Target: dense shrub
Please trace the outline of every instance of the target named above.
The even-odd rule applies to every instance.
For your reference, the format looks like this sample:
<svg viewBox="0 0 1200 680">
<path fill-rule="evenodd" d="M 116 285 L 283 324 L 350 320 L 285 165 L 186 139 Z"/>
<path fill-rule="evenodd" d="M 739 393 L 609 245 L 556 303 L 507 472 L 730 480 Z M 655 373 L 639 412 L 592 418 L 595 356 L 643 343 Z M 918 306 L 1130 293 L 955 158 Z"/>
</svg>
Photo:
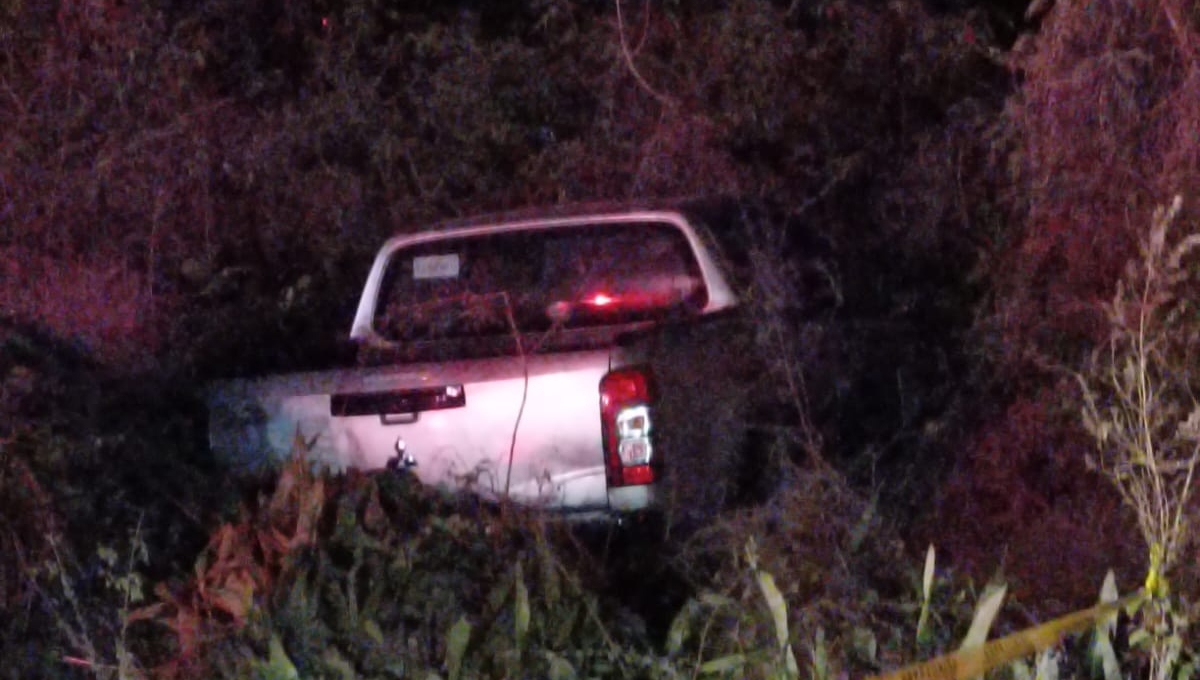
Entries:
<svg viewBox="0 0 1200 680">
<path fill-rule="evenodd" d="M 1013 57 L 1024 82 L 1006 106 L 1005 126 L 1014 143 L 1006 205 L 1012 210 L 1011 229 L 994 251 L 994 312 L 987 320 L 1006 380 L 1061 364 L 1075 365 L 1107 331 L 1097 300 L 1107 300 L 1136 242 L 1133 229 L 1147 220 L 1152 210 L 1180 191 L 1187 193 L 1200 182 L 1200 143 L 1193 132 L 1200 117 L 1200 71 L 1191 46 L 1200 30 L 1187 3 L 1137 3 L 1056 6 L 1046 19 L 1039 36 Z M 1185 202 L 1184 219 L 1190 219 L 1196 207 Z"/>
<path fill-rule="evenodd" d="M 832 639 L 841 639 L 844 627 L 867 624 L 879 612 L 873 597 L 862 602 L 853 621 L 837 620 L 847 615 L 806 604 L 817 590 L 839 599 L 862 571 L 839 568 L 836 556 L 845 550 L 856 559 L 878 527 L 845 523 L 829 503 L 855 504 L 837 479 L 796 471 L 798 485 L 780 494 L 771 512 L 787 514 L 768 521 L 768 512 L 730 518 L 721 528 L 698 538 L 695 551 L 681 553 L 690 580 L 680 591 L 697 597 L 667 603 L 649 593 L 677 585 L 649 565 L 671 559 L 670 543 L 634 539 L 623 530 L 578 528 L 551 522 L 527 509 L 485 505 L 466 495 L 449 496 L 425 487 L 401 472 L 315 476 L 299 454 L 266 492 L 244 506 L 236 519 L 215 531 L 186 583 L 158 588 L 156 602 L 129 614 L 137 632 L 154 625 L 170 629 L 173 643 L 158 660 L 155 677 L 246 677 L 250 675 L 388 677 L 446 673 L 451 677 L 508 677 L 516 673 L 550 677 L 674 678 L 712 662 L 749 677 L 777 677 L 782 662 L 772 646 L 779 624 L 762 612 L 763 593 L 754 584 L 759 569 L 780 570 L 803 579 L 767 589 L 801 632 L 829 622 Z M 646 622 L 665 613 L 669 627 L 651 632 Z M 763 542 L 746 548 L 746 531 L 763 534 Z M 746 549 L 762 557 L 750 566 L 741 557 Z M 895 581 L 904 570 L 877 568 Z M 721 567 L 706 574 L 695 566 L 708 563 Z M 637 554 L 653 543 L 657 555 Z M 867 588 L 879 576 L 856 583 Z"/>
<path fill-rule="evenodd" d="M 974 535 L 962 551 L 978 551 L 986 563 L 1006 547 L 1013 570 L 1023 569 L 1030 586 L 1065 593 L 1076 587 L 1062 565 L 1043 559 L 1050 534 L 1071 535 L 1081 561 L 1143 564 L 1146 558 L 1133 555 L 1129 532 L 1111 515 L 1116 501 L 1081 465 L 1089 446 L 1077 418 L 1078 397 L 1063 370 L 1075 370 L 1109 337 L 1110 325 L 1102 304 L 1110 300 L 1153 210 L 1178 192 L 1190 197 L 1198 186 L 1200 142 L 1194 133 L 1200 99 L 1193 45 L 1200 30 L 1187 3 L 1057 3 L 1044 18 L 1039 34 L 1019 42 L 1009 59 L 1021 85 L 1007 101 L 998 135 L 1008 173 L 998 185 L 1005 228 L 992 233 L 979 263 L 986 296 L 969 342 L 980 350 L 991 416 L 964 444 L 944 491 L 933 533 L 941 534 L 945 526 L 961 527 L 958 536 Z M 1181 222 L 1195 221 L 1195 201 L 1185 199 Z M 974 512 L 960 515 L 963 502 Z"/>
<path fill-rule="evenodd" d="M 5 320 L 0 325 L 0 527 L 0 606 L 6 613 L 0 637 L 6 663 L 2 677 L 61 677 L 68 665 L 63 658 L 81 654 L 96 659 L 115 660 L 125 641 L 122 621 L 117 612 L 149 594 L 150 582 L 177 574 L 189 565 L 228 498 L 216 467 L 200 447 L 197 413 L 187 386 L 156 375 L 123 376 L 99 365 L 82 350 L 24 325 Z"/>
</svg>

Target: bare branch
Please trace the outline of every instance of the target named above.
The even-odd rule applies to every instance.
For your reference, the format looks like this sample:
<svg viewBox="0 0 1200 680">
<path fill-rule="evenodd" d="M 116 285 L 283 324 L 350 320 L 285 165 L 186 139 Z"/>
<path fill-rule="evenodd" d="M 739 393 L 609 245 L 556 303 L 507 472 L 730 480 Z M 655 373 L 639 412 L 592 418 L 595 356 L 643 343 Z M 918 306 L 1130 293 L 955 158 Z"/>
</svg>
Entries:
<svg viewBox="0 0 1200 680">
<path fill-rule="evenodd" d="M 630 50 L 625 33 L 621 5 L 621 0 L 613 0 L 616 11 L 617 28 L 622 55 L 627 68 L 638 84 L 648 93 L 665 106 L 673 108 L 677 105 L 676 101 L 658 92 L 642 75 L 634 62 L 633 54 Z M 649 13 L 649 8 L 646 8 L 645 12 Z"/>
</svg>

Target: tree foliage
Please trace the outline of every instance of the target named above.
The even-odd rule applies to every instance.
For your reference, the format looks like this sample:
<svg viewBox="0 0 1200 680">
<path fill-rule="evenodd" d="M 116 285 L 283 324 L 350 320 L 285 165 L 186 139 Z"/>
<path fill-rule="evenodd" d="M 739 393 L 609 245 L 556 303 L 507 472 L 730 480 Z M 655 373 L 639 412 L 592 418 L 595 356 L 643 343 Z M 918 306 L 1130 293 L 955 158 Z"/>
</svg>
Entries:
<svg viewBox="0 0 1200 680">
<path fill-rule="evenodd" d="M 68 3 L 37 1 L 9 5 L 3 44 L 3 83 L 13 105 L 4 108 L 4 243 L 98 267 L 115 263 L 147 293 L 142 323 L 160 328 L 186 301 L 238 267 L 252 270 L 258 295 L 278 296 L 306 275 L 320 277 L 319 289 L 342 301 L 381 235 L 446 216 L 523 205 L 684 194 L 773 195 L 793 209 L 842 187 L 847 195 L 878 194 L 862 204 L 875 214 L 819 221 L 934 234 L 939 215 L 902 214 L 925 202 L 888 177 L 921 171 L 905 161 L 912 151 L 936 143 L 944 116 L 974 126 L 980 97 L 995 96 L 985 50 L 963 39 L 976 17 L 935 18 L 911 1 L 882 9 L 847 2 L 788 8 L 754 0 L 694 5 L 630 4 L 618 19 L 608 4 L 555 2 L 432 5 L 359 0 L 336 2 Z"/>
</svg>

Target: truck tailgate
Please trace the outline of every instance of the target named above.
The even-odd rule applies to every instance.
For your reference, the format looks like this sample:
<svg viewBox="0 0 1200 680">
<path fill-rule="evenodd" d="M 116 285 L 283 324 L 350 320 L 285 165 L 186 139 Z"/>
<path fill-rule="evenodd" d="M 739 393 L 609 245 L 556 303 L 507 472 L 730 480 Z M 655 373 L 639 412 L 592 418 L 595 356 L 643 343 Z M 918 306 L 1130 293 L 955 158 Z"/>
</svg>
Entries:
<svg viewBox="0 0 1200 680">
<path fill-rule="evenodd" d="M 288 375 L 256 381 L 233 381 L 216 386 L 210 393 L 210 438 L 215 451 L 232 461 L 252 465 L 289 456 L 298 434 L 310 444 L 309 457 L 333 468 L 380 469 L 399 454 L 424 484 L 468 489 L 489 497 L 508 495 L 521 502 L 583 509 L 604 507 L 608 504 L 597 388 L 610 363 L 609 350 L 585 351 L 402 366 Z"/>
</svg>

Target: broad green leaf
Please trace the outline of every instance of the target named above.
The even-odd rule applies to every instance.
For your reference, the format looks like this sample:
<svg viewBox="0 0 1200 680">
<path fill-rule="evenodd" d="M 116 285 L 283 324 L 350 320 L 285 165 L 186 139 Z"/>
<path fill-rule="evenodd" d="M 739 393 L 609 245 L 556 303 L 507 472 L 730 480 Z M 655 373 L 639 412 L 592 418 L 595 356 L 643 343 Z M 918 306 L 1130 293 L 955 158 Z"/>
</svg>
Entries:
<svg viewBox="0 0 1200 680">
<path fill-rule="evenodd" d="M 861 659 L 868 662 L 875 663 L 878 649 L 878 644 L 874 632 L 867 628 L 863 627 L 857 627 L 853 629 L 851 638 L 852 648 L 857 656 Z"/>
<path fill-rule="evenodd" d="M 691 623 L 697 609 L 696 599 L 689 599 L 674 618 L 668 632 L 665 651 L 669 657 L 678 654 L 681 650 L 684 642 L 691 633 Z"/>
<path fill-rule="evenodd" d="M 787 678 L 797 678 L 801 672 L 796 662 L 796 655 L 792 654 L 792 645 L 787 644 L 787 603 L 775 583 L 775 579 L 769 572 L 758 570 L 754 573 L 758 580 L 758 589 L 762 590 L 762 596 L 770 610 L 770 616 L 775 626 L 775 637 L 776 651 L 784 655 L 784 659 Z"/>
<path fill-rule="evenodd" d="M 1115 602 L 1121 598 L 1121 594 L 1117 590 L 1117 579 L 1111 569 L 1104 576 L 1104 583 L 1100 585 L 1100 603 L 1104 603 Z M 1116 630 L 1117 624 L 1117 614 L 1112 615 L 1096 621 L 1096 634 L 1103 634 L 1107 637 L 1111 637 Z"/>
<path fill-rule="evenodd" d="M 450 680 L 458 680 L 461 674 L 464 657 L 470 638 L 472 626 L 464 615 L 449 629 L 447 640 L 446 665 Z"/>
<path fill-rule="evenodd" d="M 980 646 L 986 642 L 990 628 L 996 617 L 1002 605 L 1007 589 L 1006 585 L 988 586 L 977 604 L 971 625 L 965 638 L 960 648 L 964 650 Z"/>
<path fill-rule="evenodd" d="M 1159 648 L 1159 653 L 1161 654 L 1162 662 L 1164 668 L 1172 668 L 1176 666 L 1183 648 L 1183 640 L 1177 632 L 1169 635 Z"/>
<path fill-rule="evenodd" d="M 935 571 L 936 556 L 934 544 L 930 544 L 927 550 L 922 581 L 921 604 L 916 633 L 916 641 L 918 645 L 922 645 L 929 641 L 930 631 L 928 627 L 930 612 L 930 607 Z"/>
<path fill-rule="evenodd" d="M 765 571 L 759 569 L 756 573 L 758 584 L 772 616 L 777 646 L 781 650 L 788 641 L 788 625 L 786 603 L 776 585 L 772 575 Z"/>
<path fill-rule="evenodd" d="M 1119 665 L 1111 640 L 1116 628 L 1117 616 L 1114 615 L 1097 620 L 1092 632 L 1092 639 L 1089 648 L 1089 659 L 1093 667 L 1093 673 L 1098 669 L 1106 680 L 1120 680 L 1121 676 Z M 1110 603 L 1118 600 L 1119 596 L 1113 571 L 1109 569 L 1103 582 L 1099 598 L 1101 603 Z"/>
<path fill-rule="evenodd" d="M 918 645 L 923 645 L 929 641 L 931 632 L 928 626 L 928 622 L 930 614 L 930 605 L 928 601 L 924 601 L 921 606 L 917 624 L 916 637 L 916 641 Z"/>
<path fill-rule="evenodd" d="M 580 621 L 586 618 L 586 607 L 584 603 L 578 602 L 573 603 L 569 600 L 564 600 L 554 613 L 554 627 L 546 630 L 552 637 L 551 646 L 561 649 L 571 640 Z"/>
<path fill-rule="evenodd" d="M 514 583 L 515 587 L 514 619 L 514 628 L 516 647 L 518 651 L 523 650 L 525 638 L 529 628 L 531 614 L 528 593 L 524 580 L 521 563 L 517 561 L 515 565 Z"/>
<path fill-rule="evenodd" d="M 792 650 L 788 642 L 789 637 L 786 602 L 777 587 L 771 573 L 759 569 L 756 574 L 760 588 L 771 612 L 776 635 L 777 651 L 783 654 L 786 669 L 787 677 L 792 678 L 798 677 L 799 669 Z"/>
<path fill-rule="evenodd" d="M 851 533 L 849 541 L 849 552 L 853 553 L 858 551 L 868 534 L 877 509 L 879 497 L 878 490 L 872 496 L 869 503 L 856 523 Z"/>
<path fill-rule="evenodd" d="M 791 645 L 787 645 L 784 652 L 784 667 L 778 676 L 794 680 L 799 678 L 799 669 L 798 664 L 792 649 Z"/>
<path fill-rule="evenodd" d="M 101 545 L 96 548 L 97 557 L 109 567 L 114 567 L 118 559 L 118 555 L 116 550 L 106 545 Z"/>
<path fill-rule="evenodd" d="M 273 634 L 269 643 L 269 660 L 265 667 L 260 667 L 260 677 L 271 680 L 299 680 L 299 673 L 285 651 L 281 641 L 277 634 Z"/>
<path fill-rule="evenodd" d="M 1094 677 L 1097 671 L 1106 680 L 1121 680 L 1121 675 L 1119 665 L 1109 635 L 1104 633 L 1101 626 L 1097 626 L 1093 632 L 1089 653 L 1089 655 Z"/>
<path fill-rule="evenodd" d="M 499 611 L 506 601 L 513 584 L 506 579 L 500 579 L 500 581 L 491 591 L 488 596 L 489 611 L 494 612 Z"/>
<path fill-rule="evenodd" d="M 327 669 L 335 671 L 342 680 L 358 680 L 359 677 L 353 666 L 340 652 L 336 647 L 331 646 L 326 649 L 323 655 L 322 660 Z"/>
<path fill-rule="evenodd" d="M 1044 650 L 1037 656 L 1036 667 L 1036 680 L 1058 680 L 1059 674 L 1059 656 L 1053 648 Z"/>
<path fill-rule="evenodd" d="M 924 567 L 921 596 L 924 601 L 930 601 L 932 594 L 932 589 L 935 572 L 935 566 L 936 558 L 934 545 L 930 544 L 927 551 Z"/>
<path fill-rule="evenodd" d="M 1119 600 L 1119 592 L 1116 585 L 1114 572 L 1110 569 L 1103 580 L 1099 598 L 1100 602 L 1105 603 L 1115 602 Z"/>
<path fill-rule="evenodd" d="M 830 663 L 829 665 L 828 654 L 825 643 L 825 635 L 823 627 L 818 627 L 813 640 L 810 646 L 810 676 L 812 680 L 828 680 L 831 674 Z M 793 677 L 799 676 L 797 672 Z"/>
<path fill-rule="evenodd" d="M 547 605 L 551 608 L 557 607 L 561 599 L 561 590 L 560 577 L 554 557 L 545 543 L 544 538 L 539 538 L 537 545 L 538 562 L 541 575 L 541 581 L 540 590 Z"/>
<path fill-rule="evenodd" d="M 742 654 L 733 654 L 708 661 L 701 665 L 699 671 L 701 675 L 716 674 L 725 674 L 740 669 L 746 665 L 746 657 Z"/>
<path fill-rule="evenodd" d="M 543 652 L 543 653 L 549 664 L 547 680 L 576 680 L 578 676 L 574 668 L 571 663 L 561 656 L 549 650 Z"/>
<path fill-rule="evenodd" d="M 380 645 L 384 643 L 384 637 L 381 629 L 378 623 L 372 619 L 367 618 L 362 621 L 362 630 L 364 634 L 374 642 Z"/>
<path fill-rule="evenodd" d="M 699 603 L 714 608 L 736 606 L 737 601 L 727 596 L 711 591 L 705 591 L 700 594 L 698 598 Z"/>
</svg>

